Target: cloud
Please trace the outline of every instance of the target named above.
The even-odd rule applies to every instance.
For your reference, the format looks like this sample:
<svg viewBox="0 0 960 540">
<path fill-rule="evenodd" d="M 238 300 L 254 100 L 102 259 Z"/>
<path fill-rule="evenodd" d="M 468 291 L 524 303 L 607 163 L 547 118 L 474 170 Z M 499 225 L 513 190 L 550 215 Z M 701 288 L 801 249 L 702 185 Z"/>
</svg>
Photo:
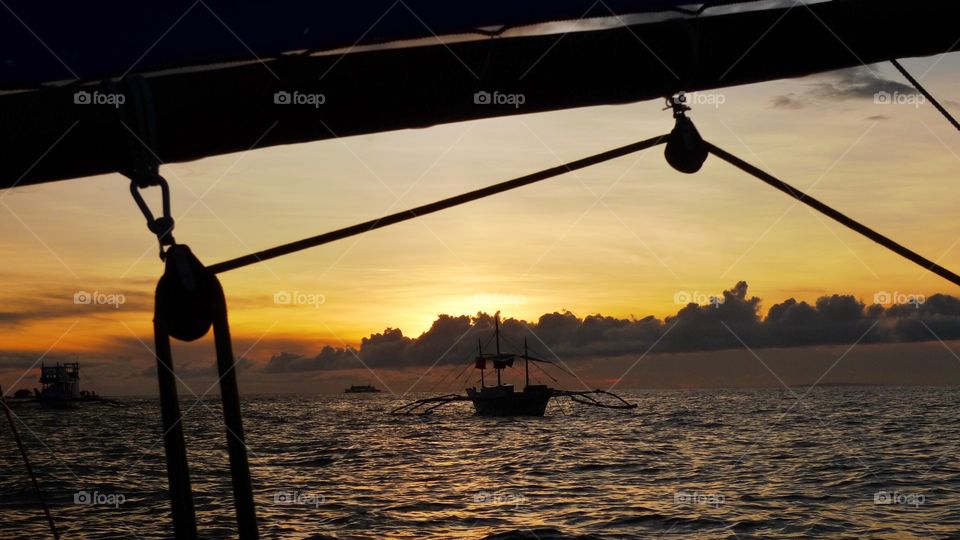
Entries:
<svg viewBox="0 0 960 540">
<path fill-rule="evenodd" d="M 642 353 L 652 348 L 654 353 L 686 353 L 751 348 L 790 348 L 859 343 L 892 343 L 960 339 L 960 299 L 945 295 L 934 295 L 921 303 L 889 306 L 868 305 L 852 296 L 836 294 L 822 297 L 812 304 L 792 298 L 769 308 L 765 317 L 760 314 L 761 299 L 749 296 L 747 283 L 741 281 L 708 306 L 691 302 L 663 320 L 653 317 L 627 319 L 594 314 L 582 318 L 568 311 L 542 314 L 535 322 L 506 318 L 501 323 L 501 346 L 504 351 L 521 352 L 526 342 L 531 355 L 550 360 L 592 359 Z M 476 316 L 439 316 L 428 331 L 416 338 L 405 336 L 399 328 L 389 328 L 363 339 L 358 349 L 326 346 L 314 356 L 286 351 L 275 354 L 261 370 L 270 373 L 290 373 L 329 370 L 395 368 L 463 363 L 475 356 L 480 346 L 486 352 L 493 352 L 494 315 L 479 312 Z"/>
<path fill-rule="evenodd" d="M 299 354 L 284 352 L 273 355 L 262 371 L 269 373 L 291 373 L 315 371 L 321 369 L 341 369 L 355 366 L 344 366 L 344 360 L 349 360 L 351 356 L 349 348 L 334 348 L 326 345 L 316 357 L 309 357 Z"/>
<path fill-rule="evenodd" d="M 813 92 L 818 98 L 830 100 L 863 99 L 873 99 L 878 93 L 885 92 L 891 94 L 897 93 L 909 95 L 918 94 L 913 87 L 903 83 L 884 78 L 877 71 L 864 66 L 847 69 L 827 74 L 824 81 L 814 86 Z"/>
<path fill-rule="evenodd" d="M 19 369 L 24 370 L 30 368 L 35 364 L 39 365 L 38 360 L 42 355 L 34 354 L 30 352 L 12 351 L 0 351 L 0 369 Z M 64 355 L 49 354 L 43 358 L 47 363 L 66 362 L 74 361 L 72 356 Z"/>
<path fill-rule="evenodd" d="M 897 94 L 909 96 L 920 96 L 915 88 L 903 83 L 884 78 L 877 69 L 861 66 L 816 76 L 803 92 L 780 95 L 773 98 L 771 106 L 777 108 L 795 110 L 815 105 L 822 101 L 830 101 L 834 102 L 861 99 L 874 100 L 877 95 L 883 93 L 891 95 Z"/>
<path fill-rule="evenodd" d="M 946 383 L 960 376 L 946 368 L 956 367 L 956 358 L 936 340 L 960 340 L 960 298 L 937 294 L 911 305 L 902 295 L 877 295 L 886 305 L 870 305 L 849 294 L 826 295 L 812 302 L 791 299 L 768 306 L 750 294 L 748 284 L 740 281 L 715 301 L 683 304 L 669 317 L 622 318 L 596 314 L 580 316 L 568 311 L 547 312 L 531 320 L 504 318 L 501 322 L 501 347 L 504 352 L 522 352 L 526 343 L 531 355 L 564 364 L 587 379 L 590 385 L 611 385 L 629 370 L 632 384 L 663 386 L 771 386 L 765 363 L 786 380 L 804 384 L 816 380 L 854 342 L 860 343 L 826 381 Z M 482 312 L 472 316 L 442 315 L 420 336 L 407 336 L 397 327 L 370 334 L 354 347 L 317 346 L 305 339 L 237 337 L 233 350 L 245 353 L 238 366 L 243 389 L 266 393 L 331 391 L 362 381 L 401 391 L 424 381 L 439 386 L 465 374 L 481 345 L 484 352 L 494 352 L 494 315 Z M 148 335 L 113 337 L 105 348 L 80 353 L 85 387 L 106 395 L 155 393 L 156 367 Z M 185 398 L 207 390 L 216 395 L 217 372 L 211 334 L 193 344 L 174 343 L 174 357 L 178 375 L 188 387 L 182 394 Z M 77 360 L 72 352 L 0 351 L 0 379 L 10 388 L 36 386 L 36 370 L 22 376 L 41 356 L 46 363 Z M 581 382 L 554 370 L 561 384 L 579 386 Z M 861 354 L 855 370 L 848 364 Z M 425 380 L 425 368 L 435 368 Z"/>
<path fill-rule="evenodd" d="M 791 93 L 783 95 L 775 96 L 772 102 L 772 107 L 777 108 L 795 110 L 801 109 L 808 105 L 805 98 L 795 93 Z"/>
<path fill-rule="evenodd" d="M 0 312 L 0 327 L 16 327 L 30 322 L 51 320 L 63 318 L 108 319 L 121 312 L 125 314 L 153 311 L 153 294 L 148 291 L 139 291 L 127 289 L 106 290 L 91 286 L 83 287 L 60 287 L 54 290 L 38 291 L 25 290 L 18 297 L 18 309 L 7 309 Z"/>
</svg>

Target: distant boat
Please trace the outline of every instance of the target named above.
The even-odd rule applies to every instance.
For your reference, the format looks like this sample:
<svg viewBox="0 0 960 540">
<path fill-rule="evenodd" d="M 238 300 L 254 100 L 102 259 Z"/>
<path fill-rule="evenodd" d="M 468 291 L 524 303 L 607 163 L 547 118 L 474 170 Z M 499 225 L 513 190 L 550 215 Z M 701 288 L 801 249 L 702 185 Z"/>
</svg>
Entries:
<svg viewBox="0 0 960 540">
<path fill-rule="evenodd" d="M 344 393 L 380 393 L 380 390 L 371 385 L 351 385 L 349 388 L 345 389 Z"/>
<path fill-rule="evenodd" d="M 36 398 L 31 390 L 27 389 L 18 390 L 10 396 L 4 396 L 3 399 L 7 404 L 14 404 L 31 403 L 36 402 Z"/>
<path fill-rule="evenodd" d="M 41 390 L 34 389 L 34 393 L 41 406 L 53 408 L 69 408 L 76 402 L 95 401 L 101 401 L 100 397 L 96 392 L 80 391 L 79 362 L 74 362 L 47 366 L 41 365 Z"/>
</svg>

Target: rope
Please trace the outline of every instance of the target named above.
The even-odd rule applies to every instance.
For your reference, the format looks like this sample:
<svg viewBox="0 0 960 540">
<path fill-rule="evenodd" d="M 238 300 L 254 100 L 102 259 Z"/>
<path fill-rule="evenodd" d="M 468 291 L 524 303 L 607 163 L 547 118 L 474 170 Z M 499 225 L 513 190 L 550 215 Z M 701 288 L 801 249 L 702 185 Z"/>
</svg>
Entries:
<svg viewBox="0 0 960 540">
<path fill-rule="evenodd" d="M 559 386 L 560 382 L 559 380 L 558 380 L 543 368 L 538 365 L 537 363 L 533 363 L 533 365 L 554 382 L 558 384 Z"/>
<path fill-rule="evenodd" d="M 156 112 L 150 87 L 141 76 L 133 76 L 124 80 L 124 93 L 118 84 L 112 81 L 107 81 L 103 84 L 109 93 L 129 95 L 130 105 L 117 108 L 118 119 L 123 128 L 119 130 L 120 137 L 125 141 L 130 161 L 125 163 L 118 169 L 140 188 L 157 185 L 159 177 L 159 152 L 156 125 Z"/>
<path fill-rule="evenodd" d="M 179 540 L 193 540 L 198 537 L 188 468 L 172 360 L 171 337 L 183 341 L 193 341 L 205 336 L 213 327 L 220 390 L 237 522 L 237 537 L 241 540 L 256 540 L 258 536 L 254 501 L 241 414 L 236 372 L 237 362 L 233 354 L 226 303 L 222 287 L 215 275 L 207 271 L 185 244 L 175 244 L 166 253 L 165 270 L 157 286 L 154 322 L 154 328 L 164 436 L 175 536 Z"/>
<path fill-rule="evenodd" d="M 901 256 L 959 286 L 960 286 L 960 276 L 851 218 L 769 174 L 733 155 L 705 141 L 708 149 L 712 154 L 773 187 L 785 193 L 791 197 Z"/>
<path fill-rule="evenodd" d="M 453 364 L 443 377 L 432 385 L 430 387 L 427 391 L 428 393 L 432 392 L 441 384 L 446 381 L 447 378 L 460 367 L 458 364 Z M 471 363 L 465 363 L 457 374 L 452 381 L 455 384 L 469 367 L 473 364 Z"/>
<path fill-rule="evenodd" d="M 495 195 L 644 150 L 666 142 L 669 136 L 663 135 L 594 155 L 504 182 L 348 227 L 282 245 L 212 265 L 206 268 L 214 275 L 350 237 Z M 851 218 L 741 159 L 709 143 L 704 142 L 707 149 L 716 156 L 736 167 L 899 255 L 953 283 L 960 286 L 960 276 Z M 951 121 L 955 122 L 931 95 L 931 100 Z M 918 89 L 923 88 L 911 77 Z"/>
<path fill-rule="evenodd" d="M 39 483 L 33 470 L 25 447 L 20 436 L 9 407 L 0 389 L 0 404 L 2 404 L 5 414 L 9 423 L 26 468 L 34 487 L 40 503 L 49 525 L 52 535 L 55 540 L 59 540 L 59 535 L 51 514 L 43 496 Z"/>
<path fill-rule="evenodd" d="M 931 102 L 934 106 L 959 132 L 960 130 L 960 124 L 933 95 L 922 86 L 920 82 L 916 79 L 895 59 L 891 59 L 890 62 L 925 98 Z"/>
<path fill-rule="evenodd" d="M 453 364 L 450 370 L 448 370 L 444 376 L 429 387 L 426 392 L 431 392 L 446 380 L 449 375 L 456 371 L 459 366 L 458 364 Z M 461 378 L 468 368 L 474 365 L 472 353 L 469 360 L 457 374 L 457 375 L 452 381 L 455 385 L 460 378 Z M 487 341 L 479 344 L 481 349 L 488 344 L 493 338 L 493 336 L 489 336 Z"/>
<path fill-rule="evenodd" d="M 654 147 L 667 141 L 667 134 L 638 142 L 504 182 L 362 223 L 243 256 L 209 266 L 210 273 L 218 274 L 343 239 L 461 205 L 548 179 Z"/>
<path fill-rule="evenodd" d="M 164 324 L 155 316 L 154 322 L 155 346 L 161 409 L 161 416 L 168 481 L 168 492 L 170 496 L 174 538 L 178 540 L 194 540 L 198 538 L 194 505 L 182 424 L 182 414 L 179 407 L 173 364 L 170 339 Z"/>
<path fill-rule="evenodd" d="M 120 130 L 120 136 L 126 143 L 130 162 L 120 167 L 119 172 L 131 180 L 130 191 L 147 222 L 148 229 L 157 236 L 160 248 L 159 252 L 161 260 L 165 259 L 164 248 L 175 243 L 172 233 L 174 226 L 174 220 L 171 215 L 169 186 L 166 181 L 159 173 L 160 161 L 158 155 L 156 119 L 156 113 L 152 96 L 149 86 L 141 77 L 135 76 L 125 80 L 126 87 L 131 103 L 130 107 L 120 107 L 117 111 L 119 122 L 125 128 Z M 160 186 L 162 190 L 163 215 L 155 218 L 139 191 L 151 186 Z M 104 84 L 109 92 L 120 93 L 120 87 L 110 80 Z"/>
</svg>

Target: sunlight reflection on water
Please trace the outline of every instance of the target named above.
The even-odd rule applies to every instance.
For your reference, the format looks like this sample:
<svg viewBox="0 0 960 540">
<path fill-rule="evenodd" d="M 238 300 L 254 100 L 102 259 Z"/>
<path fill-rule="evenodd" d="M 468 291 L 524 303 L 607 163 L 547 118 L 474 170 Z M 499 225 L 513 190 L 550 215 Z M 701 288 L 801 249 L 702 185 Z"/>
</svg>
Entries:
<svg viewBox="0 0 960 540">
<path fill-rule="evenodd" d="M 386 395 L 250 397 L 245 402 L 245 423 L 263 538 L 478 538 L 504 532 L 547 538 L 551 529 L 567 539 L 587 534 L 602 538 L 665 538 L 946 537 L 960 530 L 960 469 L 956 461 L 960 432 L 954 420 L 958 389 L 844 387 L 816 389 L 800 402 L 786 390 L 645 391 L 623 393 L 640 408 L 627 412 L 551 405 L 545 418 L 494 419 L 473 417 L 468 404 L 459 404 L 427 417 L 395 417 L 384 414 L 398 401 Z M 64 538 L 166 538 L 169 522 L 166 481 L 156 400 L 129 400 L 127 409 L 94 404 L 70 411 L 47 411 L 23 404 L 14 409 L 28 427 L 20 427 Z M 201 537 L 234 538 L 227 457 L 216 398 L 197 405 L 184 420 Z M 11 437 L 0 437 L 0 538 L 37 538 L 46 535 L 45 524 Z"/>
</svg>

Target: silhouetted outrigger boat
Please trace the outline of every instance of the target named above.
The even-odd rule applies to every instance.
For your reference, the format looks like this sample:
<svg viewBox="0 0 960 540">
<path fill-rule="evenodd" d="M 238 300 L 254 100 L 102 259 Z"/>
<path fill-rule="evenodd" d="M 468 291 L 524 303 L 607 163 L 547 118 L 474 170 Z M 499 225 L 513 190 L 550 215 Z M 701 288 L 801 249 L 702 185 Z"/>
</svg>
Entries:
<svg viewBox="0 0 960 540">
<path fill-rule="evenodd" d="M 492 354 L 483 353 L 482 344 L 478 344 L 478 355 L 475 359 L 475 368 L 481 372 L 480 387 L 466 388 L 466 395 L 454 394 L 421 399 L 393 409 L 391 414 L 429 414 L 438 408 L 453 402 L 471 401 L 477 415 L 498 417 L 521 416 L 544 416 L 550 398 L 568 397 L 572 400 L 582 404 L 611 409 L 632 409 L 637 407 L 611 392 L 602 390 L 572 391 L 556 389 L 540 384 L 530 384 L 530 362 L 555 365 L 553 362 L 529 355 L 526 339 L 523 354 L 505 353 L 501 351 L 500 343 L 499 314 L 494 319 L 495 325 L 494 333 L 496 346 L 496 352 Z M 513 366 L 517 359 L 524 361 L 525 384 L 522 391 L 516 392 L 513 384 L 502 384 L 502 371 Z M 498 383 L 494 386 L 486 386 L 485 381 L 485 371 L 491 364 L 496 373 Z M 612 398 L 613 402 L 603 401 L 604 397 Z"/>
</svg>

